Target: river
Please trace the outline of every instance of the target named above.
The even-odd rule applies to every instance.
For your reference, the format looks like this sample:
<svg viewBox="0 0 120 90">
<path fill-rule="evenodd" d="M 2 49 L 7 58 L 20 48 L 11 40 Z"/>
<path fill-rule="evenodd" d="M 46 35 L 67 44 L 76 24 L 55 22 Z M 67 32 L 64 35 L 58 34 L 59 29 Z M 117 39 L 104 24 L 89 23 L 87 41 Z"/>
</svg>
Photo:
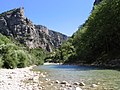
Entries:
<svg viewBox="0 0 120 90">
<path fill-rule="evenodd" d="M 60 82 L 62 81 L 66 81 L 70 83 L 71 84 L 73 84 L 75 82 L 84 82 L 86 85 L 84 87 L 80 87 L 84 90 L 120 90 L 120 71 L 118 70 L 107 69 L 98 67 L 90 66 L 85 66 L 69 65 L 43 65 L 39 66 L 34 69 L 39 70 L 42 72 L 47 72 L 48 74 L 47 78 L 51 79 L 52 81 L 59 80 Z M 94 84 L 99 84 L 97 88 L 92 88 L 91 85 Z M 54 90 L 49 88 L 48 90 Z"/>
</svg>

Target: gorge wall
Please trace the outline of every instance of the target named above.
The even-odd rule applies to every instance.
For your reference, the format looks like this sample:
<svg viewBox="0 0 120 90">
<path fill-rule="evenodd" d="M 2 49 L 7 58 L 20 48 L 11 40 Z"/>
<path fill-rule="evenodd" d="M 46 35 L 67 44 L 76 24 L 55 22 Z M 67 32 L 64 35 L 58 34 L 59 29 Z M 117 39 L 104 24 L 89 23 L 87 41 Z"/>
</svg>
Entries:
<svg viewBox="0 0 120 90">
<path fill-rule="evenodd" d="M 67 40 L 69 38 L 65 35 L 61 34 L 61 33 L 50 30 L 46 27 L 41 25 L 34 25 L 28 18 L 24 16 L 24 9 L 22 6 L 21 8 L 17 8 L 3 13 L 1 14 L 0 15 L 0 33 L 2 33 L 4 35 L 9 36 L 13 38 L 23 44 L 30 48 L 42 48 L 50 52 L 52 52 L 52 48 L 56 48 L 60 45 L 61 45 L 62 42 Z"/>
</svg>

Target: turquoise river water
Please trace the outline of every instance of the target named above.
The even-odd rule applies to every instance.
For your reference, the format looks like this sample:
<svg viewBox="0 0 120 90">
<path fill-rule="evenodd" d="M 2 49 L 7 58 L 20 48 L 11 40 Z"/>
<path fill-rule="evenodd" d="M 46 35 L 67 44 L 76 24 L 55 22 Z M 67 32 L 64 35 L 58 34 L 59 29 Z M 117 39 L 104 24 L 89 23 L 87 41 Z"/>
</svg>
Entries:
<svg viewBox="0 0 120 90">
<path fill-rule="evenodd" d="M 80 87 L 84 90 L 120 90 L 120 71 L 118 70 L 107 69 L 98 67 L 90 66 L 85 66 L 69 65 L 42 65 L 44 66 L 39 66 L 34 69 L 39 70 L 42 72 L 47 72 L 48 74 L 47 78 L 48 78 L 54 81 L 57 80 L 62 81 L 66 81 L 70 83 L 71 84 L 75 82 L 84 82 L 86 85 L 84 87 Z M 91 88 L 92 83 L 93 84 L 99 84 L 97 88 Z"/>
</svg>

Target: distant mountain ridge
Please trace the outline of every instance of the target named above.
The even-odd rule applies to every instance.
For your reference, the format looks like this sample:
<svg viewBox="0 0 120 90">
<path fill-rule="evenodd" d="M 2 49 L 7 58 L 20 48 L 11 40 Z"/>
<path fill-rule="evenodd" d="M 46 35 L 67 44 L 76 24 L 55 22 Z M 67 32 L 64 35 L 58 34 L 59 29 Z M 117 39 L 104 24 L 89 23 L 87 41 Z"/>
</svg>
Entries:
<svg viewBox="0 0 120 90">
<path fill-rule="evenodd" d="M 50 52 L 52 52 L 52 48 L 56 48 L 60 45 L 61 45 L 62 42 L 67 40 L 68 38 L 67 36 L 58 32 L 53 31 L 48 29 L 47 27 L 40 25 L 34 25 L 31 20 L 30 20 L 26 17 L 24 15 L 24 9 L 22 6 L 21 8 L 17 8 L 3 13 L 1 14 L 0 15 L 0 33 L 4 34 L 2 35 L 10 36 L 14 38 L 20 42 L 21 43 L 26 45 L 27 47 L 32 48 L 42 48 Z"/>
</svg>

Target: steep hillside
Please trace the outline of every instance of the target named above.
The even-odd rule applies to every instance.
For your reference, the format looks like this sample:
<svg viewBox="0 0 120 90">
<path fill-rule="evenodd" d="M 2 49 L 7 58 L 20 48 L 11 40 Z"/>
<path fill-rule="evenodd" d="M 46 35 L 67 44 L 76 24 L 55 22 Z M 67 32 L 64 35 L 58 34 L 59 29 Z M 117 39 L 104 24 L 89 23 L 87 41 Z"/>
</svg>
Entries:
<svg viewBox="0 0 120 90">
<path fill-rule="evenodd" d="M 100 3 L 101 0 L 95 0 L 94 7 L 94 8 L 91 14 L 84 24 L 80 27 L 76 33 L 74 33 L 72 37 L 64 44 L 62 44 L 62 45 L 59 49 L 60 56 L 58 57 L 61 62 L 62 59 L 62 61 L 66 63 L 77 64 L 83 64 L 96 65 L 115 66 L 116 66 L 120 67 L 120 22 L 120 0 L 102 0 L 102 2 Z M 65 61 L 64 60 L 64 58 L 68 58 Z"/>
<path fill-rule="evenodd" d="M 80 28 L 76 34 L 73 39 L 73 44 L 76 48 L 76 54 L 75 58 L 77 58 L 76 62 L 82 62 L 88 64 L 106 65 L 111 66 L 120 66 L 120 50 L 119 52 L 120 46 L 120 37 L 119 39 L 120 31 L 119 23 L 120 21 L 120 0 L 113 0 L 109 1 L 107 0 L 103 0 L 101 3 L 95 6 L 93 11 L 92 13 L 84 25 Z"/>
<path fill-rule="evenodd" d="M 0 15 L 0 33 L 2 33 L 4 35 L 12 37 L 19 41 L 21 43 L 26 45 L 27 47 L 32 48 L 39 48 L 39 47 L 44 49 L 50 52 L 52 52 L 52 48 L 55 48 L 60 45 L 63 41 L 67 40 L 67 36 L 60 33 L 59 34 L 56 32 L 50 30 L 46 27 L 41 25 L 34 25 L 29 19 L 24 16 L 24 8 L 22 7 L 23 8 L 19 8 L 8 11 L 1 14 Z"/>
</svg>

